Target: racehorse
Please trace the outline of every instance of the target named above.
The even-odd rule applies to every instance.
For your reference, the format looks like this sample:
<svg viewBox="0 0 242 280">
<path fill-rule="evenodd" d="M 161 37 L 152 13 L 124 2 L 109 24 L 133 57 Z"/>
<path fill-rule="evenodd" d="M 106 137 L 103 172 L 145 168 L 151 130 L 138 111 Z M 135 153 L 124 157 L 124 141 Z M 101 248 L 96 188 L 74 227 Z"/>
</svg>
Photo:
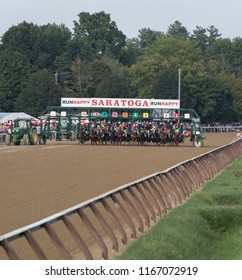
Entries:
<svg viewBox="0 0 242 280">
<path fill-rule="evenodd" d="M 143 129 L 140 133 L 139 138 L 139 142 L 142 146 L 145 142 L 148 142 L 148 136 L 144 130 Z"/>
<path fill-rule="evenodd" d="M 174 130 L 174 132 L 172 136 L 172 142 L 173 146 L 178 146 L 178 145 L 180 141 L 180 134 L 178 130 Z"/>
<path fill-rule="evenodd" d="M 126 136 L 124 130 L 120 127 L 118 127 L 117 132 L 117 140 L 120 146 L 122 142 L 125 141 L 126 141 Z"/>
<path fill-rule="evenodd" d="M 169 137 L 165 130 L 163 128 L 160 132 L 161 144 L 165 146 L 168 142 L 169 141 Z"/>
<path fill-rule="evenodd" d="M 79 143 L 84 144 L 85 141 L 86 143 L 87 135 L 87 130 L 86 132 L 85 128 L 81 127 L 80 130 L 78 137 L 79 135 Z"/>
<path fill-rule="evenodd" d="M 160 134 L 158 128 L 156 128 L 154 132 L 152 134 L 152 141 L 154 144 L 155 142 L 157 146 L 159 144 L 160 146 L 161 139 Z"/>
<path fill-rule="evenodd" d="M 98 145 L 97 144 L 98 140 L 98 133 L 96 129 L 97 128 L 92 128 L 90 132 L 90 138 L 92 146 L 94 144 Z"/>
<path fill-rule="evenodd" d="M 131 136 L 131 141 L 134 146 L 135 142 L 136 144 L 140 143 L 138 142 L 139 138 L 138 140 L 139 137 L 137 129 L 132 129 Z"/>
<path fill-rule="evenodd" d="M 102 133 L 100 129 L 97 129 L 97 137 L 96 141 L 97 139 L 96 144 L 99 143 L 103 142 L 102 141 L 101 137 L 102 139 Z"/>
<path fill-rule="evenodd" d="M 109 139 L 109 134 L 106 130 L 102 130 L 101 133 L 101 141 L 102 145 L 104 142 L 106 146 Z"/>
<path fill-rule="evenodd" d="M 116 130 L 117 129 L 111 129 L 110 134 L 110 140 L 111 144 L 113 144 L 117 143 L 118 145 L 118 134 Z"/>
</svg>

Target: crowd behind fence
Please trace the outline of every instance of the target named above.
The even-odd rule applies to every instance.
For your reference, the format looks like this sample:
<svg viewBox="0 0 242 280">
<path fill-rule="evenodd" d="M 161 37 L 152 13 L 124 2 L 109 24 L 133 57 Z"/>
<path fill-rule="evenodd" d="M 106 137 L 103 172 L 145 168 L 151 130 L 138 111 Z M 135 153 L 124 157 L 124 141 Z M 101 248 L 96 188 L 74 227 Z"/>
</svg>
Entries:
<svg viewBox="0 0 242 280">
<path fill-rule="evenodd" d="M 236 126 L 226 125 L 223 125 L 219 126 L 202 126 L 203 133 L 216 132 L 235 132 L 235 133 L 242 130 L 242 126 Z"/>
</svg>

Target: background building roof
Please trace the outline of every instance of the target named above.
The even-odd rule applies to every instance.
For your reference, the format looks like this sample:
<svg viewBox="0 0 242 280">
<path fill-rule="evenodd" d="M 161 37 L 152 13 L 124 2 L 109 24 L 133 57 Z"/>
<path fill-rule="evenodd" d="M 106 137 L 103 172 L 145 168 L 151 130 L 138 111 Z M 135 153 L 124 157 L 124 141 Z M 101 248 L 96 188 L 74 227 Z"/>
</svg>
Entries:
<svg viewBox="0 0 242 280">
<path fill-rule="evenodd" d="M 31 118 L 36 119 L 36 118 L 23 112 L 18 112 L 10 113 L 4 112 L 0 112 L 0 123 L 8 122 L 8 121 L 17 119 L 18 118 Z"/>
</svg>

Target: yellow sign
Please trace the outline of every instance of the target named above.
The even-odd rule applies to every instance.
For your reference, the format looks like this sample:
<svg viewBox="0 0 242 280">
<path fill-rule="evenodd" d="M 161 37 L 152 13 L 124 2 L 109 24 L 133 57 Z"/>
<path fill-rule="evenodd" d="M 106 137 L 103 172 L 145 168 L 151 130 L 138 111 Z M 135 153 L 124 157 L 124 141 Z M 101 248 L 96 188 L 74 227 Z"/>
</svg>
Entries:
<svg viewBox="0 0 242 280">
<path fill-rule="evenodd" d="M 149 117 L 149 113 L 143 113 L 143 118 L 148 118 Z"/>
</svg>

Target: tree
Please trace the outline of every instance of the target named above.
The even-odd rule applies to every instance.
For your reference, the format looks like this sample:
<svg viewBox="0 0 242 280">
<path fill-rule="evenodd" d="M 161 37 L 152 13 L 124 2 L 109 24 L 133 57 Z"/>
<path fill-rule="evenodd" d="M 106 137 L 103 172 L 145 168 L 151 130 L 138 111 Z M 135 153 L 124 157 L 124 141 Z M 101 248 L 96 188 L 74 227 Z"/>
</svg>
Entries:
<svg viewBox="0 0 242 280">
<path fill-rule="evenodd" d="M 54 70 L 56 69 L 52 69 L 55 59 L 59 56 L 66 51 L 71 39 L 71 33 L 69 29 L 62 24 L 61 25 L 51 24 L 40 26 L 35 25 L 32 23 L 28 23 L 24 21 L 16 26 L 11 27 L 2 37 L 2 45 L 5 50 L 17 51 L 26 56 L 30 63 L 37 69 L 42 69 L 46 68 Z"/>
<path fill-rule="evenodd" d="M 231 118 L 232 96 L 232 91 L 230 86 L 217 77 L 213 77 L 205 73 L 199 76 L 195 75 L 186 78 L 185 82 L 187 87 L 186 98 L 188 108 L 194 108 L 198 113 L 202 119 L 203 123 L 211 123 L 217 121 L 225 121 Z"/>
<path fill-rule="evenodd" d="M 177 96 L 177 89 L 178 79 L 173 77 L 178 77 L 178 69 L 182 67 L 184 75 L 191 75 L 194 71 L 199 73 L 203 71 L 203 67 L 201 63 L 201 55 L 199 49 L 196 49 L 191 41 L 184 39 L 179 39 L 168 36 L 162 36 L 151 45 L 145 49 L 142 59 L 130 67 L 130 72 L 133 77 L 132 85 L 138 90 L 139 97 L 148 98 L 153 98 L 158 95 L 161 98 L 167 98 Z"/>
<path fill-rule="evenodd" d="M 31 74 L 28 81 L 26 85 L 17 99 L 16 104 L 16 110 L 24 111 L 31 115 L 35 116 L 39 116 L 47 106 L 56 106 L 60 105 L 60 101 L 62 94 L 61 90 L 55 85 L 53 76 L 46 70 L 41 70 L 37 72 L 32 74 Z"/>
<path fill-rule="evenodd" d="M 218 39 L 212 44 L 208 47 L 206 55 L 206 60 L 207 58 L 209 65 L 213 67 L 209 69 L 210 73 L 216 74 L 217 73 L 224 71 L 228 71 L 231 67 L 231 49 L 232 45 L 231 44 L 231 40 L 228 38 L 224 39 L 220 38 L 221 39 Z"/>
<path fill-rule="evenodd" d="M 236 122 L 241 120 L 242 114 L 241 107 L 242 109 L 242 79 L 236 76 L 237 75 L 232 75 L 228 73 L 222 72 L 224 73 L 220 73 L 217 77 L 217 79 L 221 84 L 221 85 L 226 92 L 231 92 L 231 99 L 224 104 L 222 112 L 230 113 L 230 118 L 226 119 L 230 122 Z"/>
<path fill-rule="evenodd" d="M 48 24 L 40 27 L 41 35 L 40 34 L 41 40 L 38 50 L 36 48 L 36 52 L 38 51 L 38 56 L 36 61 L 36 65 L 37 63 L 39 69 L 43 69 L 46 68 L 50 70 L 55 71 L 54 67 L 54 63 L 57 58 L 67 51 L 70 43 L 72 34 L 70 30 L 62 24 L 60 25 L 52 24 Z"/>
<path fill-rule="evenodd" d="M 144 28 L 140 30 L 139 29 L 138 40 L 139 44 L 141 49 L 143 49 L 148 46 L 150 45 L 160 37 L 164 34 L 163 33 L 158 31 L 151 30 L 150 28 Z"/>
<path fill-rule="evenodd" d="M 235 75 L 241 78 L 242 76 L 242 38 L 238 37 L 237 37 L 232 40 L 230 58 L 231 56 L 231 67 L 230 69 L 232 74 L 237 74 Z"/>
<path fill-rule="evenodd" d="M 202 53 L 205 53 L 206 50 L 208 45 L 208 35 L 206 34 L 207 30 L 204 28 L 200 26 L 196 26 L 196 28 L 190 36 L 191 40 L 195 42 L 197 47 L 199 47 L 201 49 Z"/>
<path fill-rule="evenodd" d="M 72 96 L 77 97 L 83 97 L 83 91 L 84 87 L 88 80 L 88 63 L 81 61 L 80 57 L 79 59 L 78 57 L 72 64 L 70 68 L 72 73 L 72 78 L 71 87 L 68 88 L 67 92 L 72 93 Z"/>
<path fill-rule="evenodd" d="M 92 14 L 85 12 L 79 13 L 79 21 L 74 21 L 74 40 L 80 37 L 83 41 L 81 42 L 90 47 L 94 56 L 103 55 L 108 48 L 111 51 L 115 58 L 120 58 L 121 51 L 125 45 L 125 41 L 126 37 L 117 27 L 115 22 L 111 21 L 110 14 L 107 14 L 102 11 L 102 12 Z"/>
<path fill-rule="evenodd" d="M 91 96 L 96 96 L 96 92 L 98 87 L 103 81 L 104 80 L 113 75 L 112 74 L 112 73 L 109 65 L 103 60 L 99 60 L 101 59 L 97 60 L 96 60 L 89 64 L 88 70 L 89 76 L 89 82 L 85 90 L 86 96 L 93 97 Z"/>
<path fill-rule="evenodd" d="M 76 37 L 73 37 L 68 47 L 68 51 L 67 52 L 69 56 L 73 60 L 74 60 L 78 57 L 83 61 L 90 61 L 94 60 L 97 56 L 96 52 L 95 54 L 94 52 L 87 39 L 87 38 L 79 36 L 74 36 Z"/>
<path fill-rule="evenodd" d="M 112 98 L 133 97 L 132 94 L 131 88 L 129 84 L 130 84 L 129 78 L 124 76 L 118 75 L 113 75 L 101 81 L 97 88 L 96 95 L 94 96 L 99 97 Z"/>
<path fill-rule="evenodd" d="M 62 87 L 65 92 L 65 89 L 71 86 L 72 79 L 72 75 L 70 66 L 73 62 L 68 52 L 65 52 L 60 55 L 61 56 L 56 57 L 56 58 L 53 65 L 53 69 L 55 69 L 55 71 L 51 72 L 55 75 L 57 75 L 56 80 L 58 85 Z"/>
<path fill-rule="evenodd" d="M 188 38 L 189 34 L 189 33 L 186 28 L 182 25 L 182 23 L 178 21 L 175 21 L 173 24 L 169 25 L 167 32 L 167 34 L 173 37 L 178 38 Z"/>
<path fill-rule="evenodd" d="M 126 45 L 122 51 L 120 61 L 123 65 L 131 67 L 130 66 L 133 64 L 137 62 L 138 58 L 142 55 L 143 51 L 140 47 L 140 43 L 138 39 L 136 38 L 132 38 L 134 39 L 127 39 L 126 44 Z"/>
<path fill-rule="evenodd" d="M 30 72 L 30 66 L 25 56 L 18 52 L 5 50 L 0 52 L 0 111 L 13 112 L 16 99 L 21 92 L 21 90 Z"/>
<path fill-rule="evenodd" d="M 212 25 L 208 27 L 207 30 L 209 34 L 208 37 L 208 44 L 211 45 L 219 38 L 220 38 L 222 34 L 220 34 L 218 30 L 215 26 Z"/>
<path fill-rule="evenodd" d="M 151 98 L 162 99 L 177 99 L 178 97 L 178 74 L 177 69 L 161 69 L 159 75 L 157 75 L 157 79 L 154 80 L 151 90 L 152 94 Z"/>
<path fill-rule="evenodd" d="M 22 54 L 25 55 L 31 64 L 35 64 L 38 57 L 39 50 L 39 46 L 41 42 L 41 32 L 40 27 L 32 23 L 28 23 L 25 21 L 16 26 L 12 26 L 12 27 L 8 29 L 8 31 L 3 34 L 2 39 L 2 45 L 5 50 L 13 51 L 15 52 L 17 51 Z"/>
</svg>

